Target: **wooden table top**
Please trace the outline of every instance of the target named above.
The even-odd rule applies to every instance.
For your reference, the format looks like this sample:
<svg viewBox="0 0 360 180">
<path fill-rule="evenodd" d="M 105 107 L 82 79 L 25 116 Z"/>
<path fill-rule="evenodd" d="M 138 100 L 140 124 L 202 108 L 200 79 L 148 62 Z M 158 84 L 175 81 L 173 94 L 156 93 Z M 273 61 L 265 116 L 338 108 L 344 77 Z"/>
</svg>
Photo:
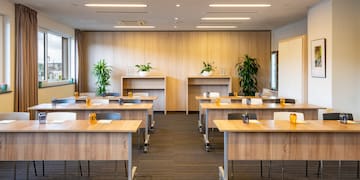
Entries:
<svg viewBox="0 0 360 180">
<path fill-rule="evenodd" d="M 327 121 L 319 120 L 311 120 L 301 121 L 301 123 L 293 124 L 288 121 L 282 120 L 263 120 L 253 121 L 248 124 L 244 124 L 242 120 L 213 120 L 216 126 L 220 132 L 329 132 L 333 133 L 340 132 L 355 132 L 360 133 L 360 122 L 352 121 L 354 122 L 348 121 L 348 124 L 343 124 L 336 120 L 325 120 Z"/>
<path fill-rule="evenodd" d="M 190 78 L 195 78 L 206 79 L 210 79 L 225 78 L 231 78 L 231 76 L 227 75 L 214 74 L 214 75 L 209 76 L 197 75 L 192 75 L 187 77 Z"/>
<path fill-rule="evenodd" d="M 129 75 L 127 76 L 123 76 L 120 78 L 125 79 L 152 79 L 156 78 L 163 79 L 167 77 L 164 75 L 149 75 L 145 76 L 133 75 Z"/>
<path fill-rule="evenodd" d="M 142 121 L 140 120 L 123 120 L 111 121 L 111 123 L 104 123 L 90 124 L 88 120 L 78 120 L 56 121 L 49 121 L 45 124 L 39 124 L 39 121 L 25 120 L 13 120 L 15 121 L 5 120 L 11 122 L 5 123 L 1 123 L 6 121 L 0 121 L 0 132 L 7 132 L 5 133 L 12 132 L 132 132 L 132 133 L 137 131 Z"/>
<path fill-rule="evenodd" d="M 219 98 L 229 99 L 240 100 L 246 98 L 260 98 L 264 100 L 265 99 L 279 99 L 282 97 L 269 96 L 265 97 L 267 96 L 262 97 L 252 96 L 220 96 Z M 198 100 L 206 100 L 217 99 L 214 97 L 209 97 L 199 96 L 195 96 L 195 99 Z"/>
<path fill-rule="evenodd" d="M 128 103 L 121 105 L 117 103 L 104 104 L 98 105 L 92 105 L 88 106 L 85 104 L 75 103 L 77 104 L 56 104 L 56 107 L 49 103 L 45 103 L 47 104 L 41 104 L 33 106 L 28 108 L 28 110 L 151 110 L 153 106 L 151 103 L 132 104 Z"/>
<path fill-rule="evenodd" d="M 67 97 L 70 99 L 82 100 L 86 100 L 87 96 L 88 97 L 91 99 L 104 99 L 115 100 L 119 100 L 120 98 L 123 99 L 129 100 L 138 99 L 148 101 L 153 101 L 157 99 L 159 97 L 155 96 L 130 96 L 132 97 L 128 96 L 104 96 L 106 97 L 98 96 L 90 96 L 82 95 L 78 97 L 71 96 L 73 97 Z"/>
<path fill-rule="evenodd" d="M 250 105 L 238 103 L 220 103 L 220 105 L 216 105 L 215 103 L 200 103 L 201 108 L 204 109 L 283 109 L 290 109 L 288 110 L 295 109 L 326 109 L 324 108 L 319 106 L 307 104 L 286 104 L 284 105 L 272 103 L 266 103 L 259 105 Z"/>
</svg>

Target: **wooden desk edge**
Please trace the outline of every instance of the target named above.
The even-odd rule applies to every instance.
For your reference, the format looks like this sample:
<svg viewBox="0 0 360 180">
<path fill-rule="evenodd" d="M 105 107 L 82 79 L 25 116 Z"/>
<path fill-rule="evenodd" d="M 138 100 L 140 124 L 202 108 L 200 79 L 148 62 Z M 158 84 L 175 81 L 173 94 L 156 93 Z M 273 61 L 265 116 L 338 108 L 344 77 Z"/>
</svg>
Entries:
<svg viewBox="0 0 360 180">
<path fill-rule="evenodd" d="M 121 120 L 119 121 L 124 122 L 124 126 L 127 127 L 123 129 L 70 129 L 51 129 L 51 127 L 48 128 L 50 129 L 46 129 L 46 125 L 61 125 L 65 123 L 60 123 L 58 124 L 56 123 L 38 124 L 38 122 L 32 121 L 37 124 L 39 128 L 45 128 L 43 129 L 19 129 L 15 126 L 16 127 L 10 127 L 14 129 L 1 129 L 1 125 L 0 128 L 0 133 L 136 133 L 139 128 L 142 122 L 142 120 Z M 105 124 L 99 123 L 97 124 L 86 126 L 89 127 L 94 126 L 94 127 L 95 128 L 96 125 L 101 125 L 105 126 L 107 125 L 111 125 L 111 123 L 109 124 L 103 123 Z M 87 120 L 75 120 L 77 121 L 81 121 L 88 124 Z M 25 122 L 27 121 L 21 120 L 17 120 L 20 122 Z M 6 125 L 12 125 L 12 123 L 10 123 Z"/>
<path fill-rule="evenodd" d="M 356 127 L 356 124 L 340 124 L 339 122 L 339 128 L 337 129 L 235 129 L 232 125 L 230 128 L 229 120 L 213 120 L 214 123 L 219 130 L 220 132 L 241 133 L 358 133 L 360 132 L 360 128 L 358 129 L 350 129 L 344 128 L 346 129 L 340 129 L 342 125 L 343 126 L 351 126 L 355 125 Z M 290 124 L 290 122 L 285 122 L 287 123 L 291 126 L 295 127 L 298 125 L 298 127 L 302 125 L 300 124 Z M 232 123 L 237 122 L 242 122 L 242 120 L 231 120 Z M 272 121 L 274 120 L 270 120 L 268 121 Z M 246 124 L 242 124 L 240 125 L 244 125 Z"/>
</svg>

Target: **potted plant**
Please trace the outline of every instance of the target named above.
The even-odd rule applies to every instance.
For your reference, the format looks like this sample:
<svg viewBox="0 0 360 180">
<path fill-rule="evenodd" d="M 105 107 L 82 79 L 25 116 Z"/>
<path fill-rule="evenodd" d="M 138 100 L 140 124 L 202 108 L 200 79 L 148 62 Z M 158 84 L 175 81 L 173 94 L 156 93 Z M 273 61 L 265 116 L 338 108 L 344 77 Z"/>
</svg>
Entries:
<svg viewBox="0 0 360 180">
<path fill-rule="evenodd" d="M 8 87 L 6 83 L 0 83 L 0 91 L 3 92 L 7 92 Z"/>
<path fill-rule="evenodd" d="M 254 96 L 257 91 L 257 73 L 260 66 L 257 62 L 256 58 L 251 57 L 247 54 L 243 57 L 243 61 L 240 62 L 236 64 L 236 67 L 239 79 L 239 83 L 245 96 Z"/>
<path fill-rule="evenodd" d="M 212 75 L 213 71 L 217 68 L 212 64 L 214 63 L 211 63 L 203 61 L 203 70 L 202 68 L 201 73 L 203 76 L 207 76 Z"/>
<path fill-rule="evenodd" d="M 110 85 L 110 78 L 112 70 L 110 66 L 108 65 L 107 64 L 104 59 L 103 59 L 94 64 L 93 69 L 93 73 L 96 77 L 96 84 L 97 88 L 96 89 L 96 95 L 100 95 L 99 96 L 106 92 L 106 86 Z"/>
<path fill-rule="evenodd" d="M 144 76 L 148 75 L 148 74 L 152 68 L 153 67 L 149 64 L 152 64 L 148 62 L 147 64 L 138 64 L 134 66 L 138 69 L 138 71 L 140 76 Z"/>
</svg>

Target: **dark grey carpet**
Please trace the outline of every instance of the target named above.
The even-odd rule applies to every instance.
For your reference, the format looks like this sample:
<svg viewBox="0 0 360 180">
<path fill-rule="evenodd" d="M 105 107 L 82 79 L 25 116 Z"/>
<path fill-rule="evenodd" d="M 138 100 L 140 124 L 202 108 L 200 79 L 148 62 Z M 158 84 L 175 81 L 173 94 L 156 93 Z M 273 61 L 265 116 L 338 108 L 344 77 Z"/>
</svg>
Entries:
<svg viewBox="0 0 360 180">
<path fill-rule="evenodd" d="M 199 132 L 197 126 L 197 114 L 186 115 L 183 113 L 169 113 L 166 115 L 160 114 L 156 114 L 156 128 L 151 135 L 150 142 L 150 148 L 148 153 L 143 153 L 136 144 L 137 134 L 134 134 L 134 141 L 133 164 L 138 167 L 136 174 L 136 179 L 141 180 L 166 180 L 170 179 L 181 180 L 213 180 L 218 179 L 218 166 L 223 166 L 223 148 L 222 133 L 215 131 L 211 131 L 210 140 L 212 144 L 211 152 L 205 152 L 202 136 Z M 107 180 L 118 179 L 126 179 L 125 174 L 123 161 L 119 161 L 117 171 L 115 171 L 115 161 L 91 161 L 91 177 L 85 176 L 81 177 L 79 171 L 77 161 L 67 161 L 66 177 L 64 173 L 64 161 L 52 161 L 46 163 L 45 176 L 34 176 L 34 170 L 31 162 L 29 165 L 29 179 L 95 179 Z M 234 164 L 235 173 L 232 179 L 268 179 L 268 161 L 264 161 L 263 171 L 264 177 L 260 177 L 260 161 L 236 161 Z M 305 161 L 286 161 L 284 167 L 284 179 L 319 179 L 317 175 L 317 168 L 318 162 L 311 161 L 309 167 L 309 177 L 305 177 Z M 338 161 L 327 162 L 324 164 L 324 172 L 323 179 L 356 179 L 357 161 L 342 162 L 341 177 L 338 176 Z M 14 175 L 13 166 L 14 162 L 0 162 L 0 179 L 13 179 Z M 271 179 L 282 179 L 281 172 L 282 161 L 272 161 Z M 26 162 L 17 162 L 17 171 L 16 175 L 17 179 L 26 179 Z M 82 164 L 84 175 L 87 175 L 87 162 L 83 160 Z M 41 162 L 37 162 L 37 168 L 39 175 L 42 175 L 41 167 Z"/>
</svg>

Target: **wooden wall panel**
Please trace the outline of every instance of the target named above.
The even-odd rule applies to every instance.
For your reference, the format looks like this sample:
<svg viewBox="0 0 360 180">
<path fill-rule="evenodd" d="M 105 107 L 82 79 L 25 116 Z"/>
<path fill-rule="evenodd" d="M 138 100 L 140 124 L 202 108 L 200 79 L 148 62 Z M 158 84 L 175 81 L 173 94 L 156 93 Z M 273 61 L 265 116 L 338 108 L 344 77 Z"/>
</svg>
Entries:
<svg viewBox="0 0 360 180">
<path fill-rule="evenodd" d="M 199 74 L 202 68 L 202 61 L 207 61 L 214 62 L 217 69 L 216 73 L 225 73 L 232 76 L 233 82 L 232 86 L 234 91 L 239 91 L 239 86 L 238 79 L 236 76 L 235 65 L 245 53 L 257 58 L 261 66 L 258 76 L 258 86 L 260 91 L 263 87 L 269 87 L 270 71 L 270 54 L 271 50 L 270 45 L 271 35 L 270 31 L 256 31 L 252 32 L 244 31 L 239 31 L 219 32 L 214 32 L 84 32 L 83 44 L 84 50 L 85 65 L 79 68 L 84 68 L 87 84 L 83 91 L 95 91 L 95 78 L 91 73 L 91 69 L 94 63 L 101 59 L 105 59 L 113 68 L 110 91 L 120 91 L 120 82 L 121 76 L 126 75 L 129 70 L 134 71 L 133 66 L 137 64 L 149 62 L 155 67 L 154 73 L 160 73 L 167 76 L 167 109 L 171 111 L 185 110 L 186 102 L 186 80 L 188 76 Z"/>
</svg>

